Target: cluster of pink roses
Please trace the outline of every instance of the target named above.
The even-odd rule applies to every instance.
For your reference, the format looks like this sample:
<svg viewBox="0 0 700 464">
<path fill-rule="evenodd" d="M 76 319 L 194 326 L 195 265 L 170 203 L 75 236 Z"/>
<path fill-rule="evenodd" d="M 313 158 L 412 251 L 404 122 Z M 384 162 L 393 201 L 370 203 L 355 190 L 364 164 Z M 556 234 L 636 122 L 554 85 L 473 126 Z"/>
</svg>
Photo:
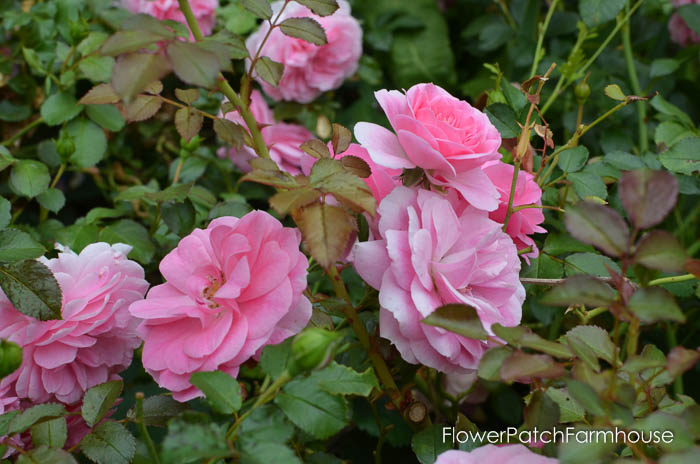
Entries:
<svg viewBox="0 0 700 464">
<path fill-rule="evenodd" d="M 692 29 L 688 25 L 678 12 L 674 12 L 669 21 L 668 27 L 671 39 L 676 43 L 684 47 L 691 45 L 700 43 L 700 36 Z M 685 5 L 694 4 L 700 4 L 700 0 L 671 0 L 674 7 L 678 8 Z"/>
<path fill-rule="evenodd" d="M 484 114 L 433 84 L 418 84 L 405 93 L 382 90 L 375 94 L 394 131 L 374 124 L 358 123 L 355 127 L 355 136 L 372 161 L 372 175 L 367 180 L 379 203 L 374 240 L 356 244 L 352 258 L 355 268 L 364 280 L 379 291 L 381 335 L 391 341 L 408 362 L 423 364 L 451 374 L 467 374 L 476 368 L 488 345 L 485 341 L 475 340 L 420 322 L 441 306 L 453 302 L 474 307 L 489 334 L 494 323 L 512 327 L 519 324 L 525 292 L 519 280 L 520 261 L 517 252 L 522 249 L 526 256 L 535 257 L 539 254 L 530 234 L 545 231 L 538 225 L 545 220 L 540 209 L 541 191 L 529 172 L 519 172 L 513 199 L 513 206 L 535 206 L 516 211 L 510 216 L 506 231 L 502 230 L 507 210 L 515 167 L 499 160 L 500 135 Z M 422 168 L 433 189 L 399 186 L 398 170 Z"/>
</svg>

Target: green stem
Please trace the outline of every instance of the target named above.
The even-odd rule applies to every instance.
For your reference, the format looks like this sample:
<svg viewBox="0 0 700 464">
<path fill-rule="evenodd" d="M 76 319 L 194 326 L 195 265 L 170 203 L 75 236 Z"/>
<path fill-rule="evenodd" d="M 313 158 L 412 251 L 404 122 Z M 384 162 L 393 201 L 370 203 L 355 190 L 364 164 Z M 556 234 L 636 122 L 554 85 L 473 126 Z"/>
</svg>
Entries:
<svg viewBox="0 0 700 464">
<path fill-rule="evenodd" d="M 160 464 L 160 459 L 158 453 L 147 429 L 144 419 L 143 404 L 144 394 L 139 391 L 136 395 L 136 408 L 137 420 L 141 435 L 147 447 L 153 463 L 156 464 Z"/>
<path fill-rule="evenodd" d="M 49 188 L 54 188 L 60 179 L 64 172 L 66 168 L 66 164 L 62 163 L 59 168 L 52 182 L 51 183 Z M 40 216 L 39 220 L 41 224 L 47 219 L 48 215 L 48 210 L 42 206 L 40 206 Z"/>
<path fill-rule="evenodd" d="M 512 179 L 507 210 L 502 229 L 504 231 L 506 231 L 509 220 L 513 212 L 513 204 L 514 198 L 520 167 L 520 159 L 515 161 L 513 177 Z"/>
<path fill-rule="evenodd" d="M 252 406 L 234 422 L 227 432 L 226 436 L 228 442 L 233 442 L 236 438 L 238 430 L 243 421 L 256 409 L 272 400 L 277 392 L 281 388 L 292 379 L 292 376 L 286 371 L 260 394 Z"/>
<path fill-rule="evenodd" d="M 348 304 L 342 307 L 345 315 L 358 339 L 368 354 L 378 378 L 384 387 L 390 399 L 399 412 L 401 409 L 401 394 L 385 361 L 381 356 L 374 348 L 369 335 L 356 310 L 352 304 L 348 293 L 336 267 L 332 264 L 327 271 L 327 272 L 337 296 L 345 300 Z"/>
<path fill-rule="evenodd" d="M 628 20 L 622 29 L 622 39 L 624 50 L 624 54 L 628 73 L 633 92 L 640 97 L 642 92 L 640 85 L 632 51 L 631 34 L 631 28 L 630 23 Z M 638 130 L 640 155 L 645 153 L 648 149 L 648 137 L 646 121 L 646 106 L 644 101 L 637 102 Z M 629 0 L 626 5 L 626 13 L 630 10 Z"/>
<path fill-rule="evenodd" d="M 3 141 L 0 145 L 5 146 L 12 144 L 30 130 L 43 122 L 43 117 L 39 117 L 33 121 L 25 126 L 7 140 Z"/>
<path fill-rule="evenodd" d="M 618 22 L 614 29 L 610 33 L 596 51 L 575 75 L 582 75 L 591 66 L 617 33 L 628 21 L 634 12 L 640 7 L 644 0 L 639 0 L 626 14 L 622 20 Z M 575 79 L 569 79 L 564 82 L 564 77 L 562 74 L 555 88 L 555 89 L 539 112 L 544 115 L 548 109 L 561 92 L 567 88 Z"/>
<path fill-rule="evenodd" d="M 530 77 L 534 76 L 537 70 L 538 65 L 541 60 L 540 54 L 542 53 L 543 41 L 550 22 L 559 0 L 553 0 L 547 12 L 544 22 L 539 25 L 539 31 L 537 43 L 534 57 L 530 73 Z"/>
<path fill-rule="evenodd" d="M 263 138 L 256 120 L 249 108 L 233 89 L 221 73 L 218 75 L 218 88 L 236 107 L 244 121 L 253 139 L 254 148 L 259 157 L 268 159 L 270 158 L 267 146 Z M 191 8 L 188 0 L 178 0 L 179 5 L 182 12 L 185 17 L 195 39 L 199 41 L 203 39 L 203 35 Z"/>
<path fill-rule="evenodd" d="M 176 185 L 178 181 L 184 164 L 184 157 L 180 156 L 177 167 L 173 177 L 172 185 Z"/>
<path fill-rule="evenodd" d="M 692 280 L 698 278 L 693 274 L 685 274 L 687 275 L 674 276 L 655 279 L 648 282 L 648 286 L 668 284 L 687 281 Z"/>
</svg>

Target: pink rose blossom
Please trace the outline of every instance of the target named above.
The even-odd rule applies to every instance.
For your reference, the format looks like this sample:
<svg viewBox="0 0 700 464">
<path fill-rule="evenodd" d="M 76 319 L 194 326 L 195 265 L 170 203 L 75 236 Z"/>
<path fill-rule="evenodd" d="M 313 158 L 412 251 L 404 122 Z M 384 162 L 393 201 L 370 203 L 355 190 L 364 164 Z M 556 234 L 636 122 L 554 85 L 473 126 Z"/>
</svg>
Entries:
<svg viewBox="0 0 700 464">
<path fill-rule="evenodd" d="M 0 390 L 9 387 L 9 394 L 35 403 L 56 400 L 69 404 L 78 401 L 86 390 L 105 381 L 120 378 L 116 375 L 131 364 L 133 350 L 141 344 L 135 332 L 137 321 L 130 316 L 127 308 L 132 302 L 142 299 L 148 287 L 141 266 L 125 257 L 131 248 L 123 244 L 92 243 L 78 254 L 66 249 L 53 259 L 40 259 L 52 271 L 62 291 L 62 319 L 43 321 L 24 315 L 14 308 L 4 294 L 0 291 L 0 337 L 17 343 L 23 350 L 23 361 L 17 371 L 0 381 Z"/>
<path fill-rule="evenodd" d="M 441 88 L 433 84 L 417 84 L 405 92 L 381 90 L 374 94 L 385 113 L 394 132 L 375 124 L 361 122 L 356 125 L 354 131 L 357 139 L 377 164 L 396 169 L 419 167 L 425 169 L 429 179 L 436 184 L 456 188 L 468 202 L 478 209 L 492 211 L 498 207 L 498 192 L 481 168 L 486 161 L 501 159 L 498 150 L 501 143 L 501 136 L 486 115 L 465 102 L 454 97 Z"/>
<path fill-rule="evenodd" d="M 275 122 L 273 113 L 265 101 L 261 93 L 256 90 L 251 93 L 251 102 L 250 109 L 261 128 L 261 132 L 269 151 L 271 159 L 276 162 L 280 169 L 293 175 L 300 174 L 302 165 L 306 162 L 313 164 L 314 158 L 304 152 L 298 147 L 308 140 L 313 138 L 313 134 L 304 127 L 296 124 L 280 123 Z M 250 171 L 249 160 L 258 156 L 254 149 L 244 145 L 239 151 L 234 148 L 229 149 L 222 147 L 218 152 L 219 156 L 223 157 L 227 155 L 240 170 L 244 172 Z M 226 114 L 226 118 L 246 127 L 242 118 L 238 112 L 234 111 Z"/>
<path fill-rule="evenodd" d="M 539 226 L 545 219 L 541 208 L 526 208 L 511 214 L 506 231 L 512 238 L 519 251 L 532 246 L 532 251 L 522 256 L 529 262 L 528 258 L 536 258 L 539 252 L 534 241 L 530 236 L 535 233 L 546 233 L 545 229 Z M 514 171 L 514 166 L 500 161 L 492 161 L 484 164 L 483 169 L 498 191 L 500 196 L 498 209 L 489 213 L 489 218 L 503 225 L 506 216 Z M 542 192 L 531 173 L 521 170 L 519 172 L 513 199 L 513 207 L 528 205 L 541 205 L 541 198 Z"/>
<path fill-rule="evenodd" d="M 668 24 L 668 27 L 671 38 L 675 43 L 684 47 L 691 45 L 700 43 L 700 36 L 692 29 L 691 29 L 677 11 L 671 17 Z M 692 4 L 700 4 L 700 0 L 673 0 L 672 2 L 674 7 L 678 8 L 685 5 Z"/>
<path fill-rule="evenodd" d="M 357 20 L 351 16 L 350 6 L 346 0 L 338 0 L 339 9 L 330 16 L 322 17 L 316 15 L 303 5 L 293 2 L 287 3 L 278 23 L 288 18 L 309 17 L 317 21 L 324 29 L 327 39 L 327 45 L 317 46 L 305 41 L 284 35 L 278 27 L 274 29 L 267 40 L 260 54 L 284 65 L 284 72 L 278 87 L 274 87 L 257 77 L 266 94 L 276 100 L 288 100 L 303 103 L 311 102 L 322 93 L 340 87 L 344 80 L 351 76 L 356 72 L 362 51 L 362 30 Z M 254 56 L 270 27 L 267 22 L 263 22 L 260 28 L 248 38 L 246 44 L 251 56 Z M 276 18 L 285 1 L 277 1 L 272 4 L 273 18 Z"/>
<path fill-rule="evenodd" d="M 124 7 L 134 14 L 143 13 L 150 15 L 160 20 L 173 20 L 186 25 L 187 23 L 185 16 L 180 10 L 178 0 L 123 0 L 122 3 Z M 218 6 L 218 0 L 190 0 L 189 3 L 204 35 L 210 35 L 215 25 L 215 11 Z"/>
<path fill-rule="evenodd" d="M 144 340 L 142 364 L 159 385 L 173 392 L 173 399 L 185 401 L 201 395 L 200 391 L 189 383 L 190 377 L 194 372 L 220 370 L 236 377 L 240 365 L 259 354 L 264 346 L 278 343 L 300 331 L 307 323 L 311 314 L 311 303 L 302 293 L 305 288 L 308 262 L 299 249 L 301 237 L 297 229 L 287 228 L 266 212 L 254 211 L 240 218 L 224 217 L 213 220 L 207 229 L 197 229 L 182 240 L 160 263 L 160 270 L 166 282 L 151 289 L 146 299 L 132 304 L 130 310 L 133 315 L 144 320 L 137 330 Z"/>
<path fill-rule="evenodd" d="M 463 303 L 475 308 L 486 330 L 490 333 L 491 324 L 498 323 L 507 327 L 519 324 L 525 292 L 519 280 L 520 263 L 515 245 L 499 224 L 489 219 L 487 213 L 435 192 L 399 186 L 379 204 L 379 239 L 355 244 L 353 264 L 363 280 L 379 291 L 380 315 L 380 334 L 396 345 L 404 360 L 429 366 L 447 373 L 466 373 L 478 367 L 479 360 L 488 347 L 486 341 L 474 340 L 420 322 L 438 307 L 450 303 Z"/>
<path fill-rule="evenodd" d="M 507 464 L 556 464 L 560 461 L 554 458 L 551 458 L 534 453 L 522 444 L 499 446 L 489 444 L 476 448 L 469 452 L 454 450 L 450 450 L 440 454 L 434 464 L 486 464 L 490 463 Z"/>
</svg>

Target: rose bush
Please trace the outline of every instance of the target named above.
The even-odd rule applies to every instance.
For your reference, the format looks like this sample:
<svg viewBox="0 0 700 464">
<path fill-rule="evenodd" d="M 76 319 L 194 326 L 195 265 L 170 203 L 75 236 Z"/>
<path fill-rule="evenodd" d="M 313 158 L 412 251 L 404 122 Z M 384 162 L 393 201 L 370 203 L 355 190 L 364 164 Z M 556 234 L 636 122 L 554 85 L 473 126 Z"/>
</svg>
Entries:
<svg viewBox="0 0 700 464">
<path fill-rule="evenodd" d="M 0 456 L 16 463 L 297 463 L 644 462 L 695 464 L 700 437 L 698 321 L 700 146 L 697 42 L 700 5 L 695 1 L 427 0 L 249 0 L 199 1 L 30 0 L 0 2 L 0 383 Z M 546 439 L 555 428 L 569 438 Z"/>
</svg>

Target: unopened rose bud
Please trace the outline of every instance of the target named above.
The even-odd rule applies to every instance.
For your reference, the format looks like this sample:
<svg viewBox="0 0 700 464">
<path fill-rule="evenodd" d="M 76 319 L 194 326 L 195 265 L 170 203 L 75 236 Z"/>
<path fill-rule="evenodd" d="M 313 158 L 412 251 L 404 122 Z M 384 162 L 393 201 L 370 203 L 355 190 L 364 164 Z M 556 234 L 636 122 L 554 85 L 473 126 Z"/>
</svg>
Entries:
<svg viewBox="0 0 700 464">
<path fill-rule="evenodd" d="M 0 343 L 0 379 L 14 372 L 20 365 L 22 361 L 22 350 L 18 344 L 3 340 Z"/>
<path fill-rule="evenodd" d="M 305 371 L 320 369 L 324 367 L 333 359 L 336 348 L 342 337 L 342 335 L 336 332 L 332 332 L 321 328 L 311 328 L 303 331 L 294 338 L 291 349 L 292 359 L 289 368 L 290 375 L 295 375 Z"/>
<path fill-rule="evenodd" d="M 56 150 L 62 161 L 66 162 L 75 151 L 75 145 L 73 137 L 62 131 L 56 143 Z"/>
<path fill-rule="evenodd" d="M 591 92 L 590 87 L 585 81 L 580 81 L 575 87 L 574 91 L 578 104 L 581 105 L 585 103 Z"/>
</svg>

